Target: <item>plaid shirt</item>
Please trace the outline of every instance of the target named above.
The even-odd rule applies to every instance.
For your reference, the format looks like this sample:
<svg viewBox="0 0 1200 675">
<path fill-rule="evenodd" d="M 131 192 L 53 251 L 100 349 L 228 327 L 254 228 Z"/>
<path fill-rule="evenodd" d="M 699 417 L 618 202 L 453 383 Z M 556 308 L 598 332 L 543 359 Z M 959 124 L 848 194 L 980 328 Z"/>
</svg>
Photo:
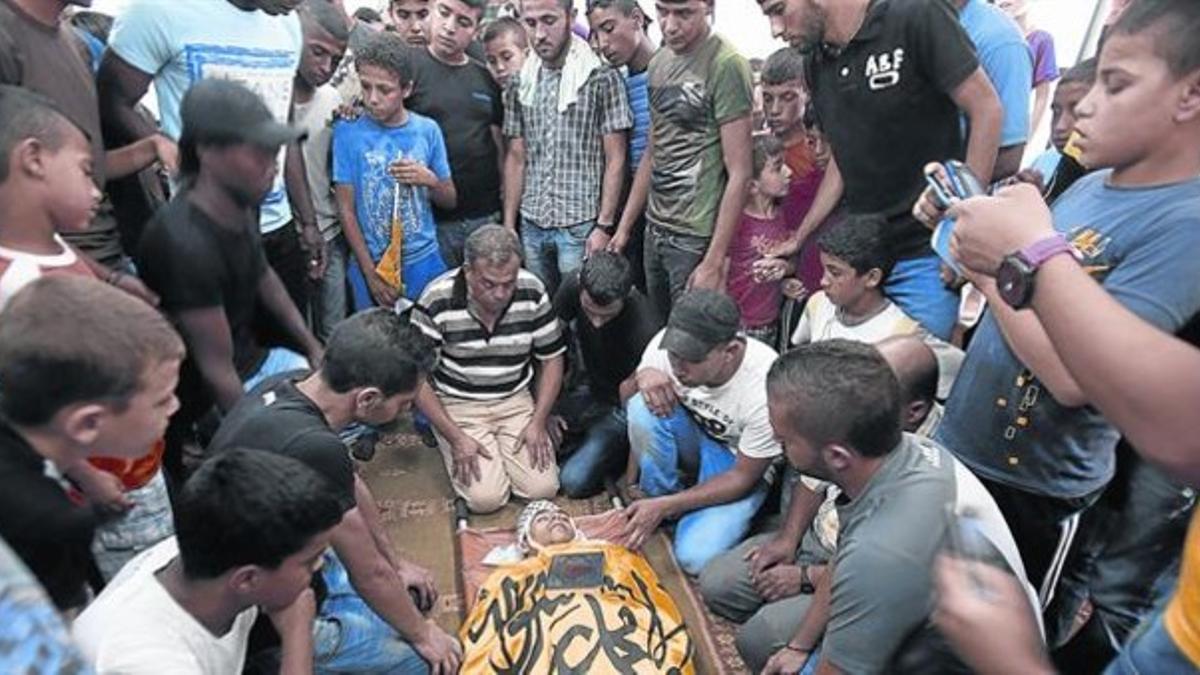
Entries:
<svg viewBox="0 0 1200 675">
<path fill-rule="evenodd" d="M 520 209 L 521 216 L 545 228 L 561 228 L 596 219 L 599 208 L 605 160 L 602 141 L 604 135 L 630 129 L 634 123 L 623 79 L 616 69 L 604 66 L 593 71 L 579 92 L 577 101 L 561 114 L 556 110 L 560 72 L 543 68 L 536 90 L 534 105 L 527 109 L 518 101 L 519 75 L 513 78 L 505 92 L 505 114 L 503 131 L 506 138 L 524 138 L 526 149 L 524 185 Z"/>
</svg>

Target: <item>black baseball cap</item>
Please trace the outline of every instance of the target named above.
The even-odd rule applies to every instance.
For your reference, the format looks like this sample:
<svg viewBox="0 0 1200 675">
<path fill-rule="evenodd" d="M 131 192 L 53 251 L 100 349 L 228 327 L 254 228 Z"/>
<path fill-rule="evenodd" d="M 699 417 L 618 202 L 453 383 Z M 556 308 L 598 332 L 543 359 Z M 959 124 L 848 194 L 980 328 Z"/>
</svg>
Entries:
<svg viewBox="0 0 1200 675">
<path fill-rule="evenodd" d="M 660 347 L 688 362 L 698 362 L 704 360 L 713 349 L 736 338 L 740 323 L 740 313 L 733 299 L 721 292 L 698 289 L 686 292 L 679 297 L 672 309 Z"/>
<path fill-rule="evenodd" d="M 240 83 L 222 79 L 204 79 L 194 84 L 186 93 L 181 104 L 182 133 L 198 142 L 214 140 L 249 143 L 268 148 L 282 145 L 304 137 L 304 131 L 279 122 L 258 95 Z"/>
</svg>

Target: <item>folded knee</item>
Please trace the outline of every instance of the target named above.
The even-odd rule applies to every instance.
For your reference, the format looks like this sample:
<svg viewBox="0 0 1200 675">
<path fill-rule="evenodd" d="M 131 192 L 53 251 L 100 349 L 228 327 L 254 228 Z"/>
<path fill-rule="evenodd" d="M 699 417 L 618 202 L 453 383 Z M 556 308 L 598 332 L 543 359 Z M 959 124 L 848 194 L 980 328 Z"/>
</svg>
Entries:
<svg viewBox="0 0 1200 675">
<path fill-rule="evenodd" d="M 468 508 L 472 513 L 483 514 L 495 512 L 504 506 L 509 501 L 510 493 L 509 488 L 497 489 L 485 489 L 468 487 L 462 495 L 466 502 Z"/>
</svg>

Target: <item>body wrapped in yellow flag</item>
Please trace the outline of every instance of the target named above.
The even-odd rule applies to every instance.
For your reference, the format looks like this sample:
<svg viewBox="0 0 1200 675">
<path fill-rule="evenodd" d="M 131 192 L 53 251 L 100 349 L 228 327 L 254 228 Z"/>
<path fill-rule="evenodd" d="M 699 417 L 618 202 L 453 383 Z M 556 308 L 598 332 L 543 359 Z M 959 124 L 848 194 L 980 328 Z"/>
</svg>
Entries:
<svg viewBox="0 0 1200 675">
<path fill-rule="evenodd" d="M 576 541 L 540 547 L 525 559 L 496 570 L 481 587 L 460 634 L 465 649 L 462 673 L 536 673 L 540 674 L 593 673 L 694 673 L 694 646 L 677 607 L 643 556 L 606 541 Z"/>
</svg>

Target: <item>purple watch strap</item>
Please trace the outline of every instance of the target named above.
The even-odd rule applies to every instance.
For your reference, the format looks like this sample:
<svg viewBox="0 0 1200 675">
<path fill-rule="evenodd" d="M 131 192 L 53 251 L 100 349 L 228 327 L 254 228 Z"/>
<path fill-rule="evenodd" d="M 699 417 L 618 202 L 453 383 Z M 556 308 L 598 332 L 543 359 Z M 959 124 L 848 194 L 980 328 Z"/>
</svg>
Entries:
<svg viewBox="0 0 1200 675">
<path fill-rule="evenodd" d="M 1065 239 L 1061 233 L 1042 239 L 1020 250 L 1017 254 L 1029 265 L 1035 269 L 1039 267 L 1047 260 L 1062 253 L 1072 253 L 1072 247 Z"/>
</svg>

